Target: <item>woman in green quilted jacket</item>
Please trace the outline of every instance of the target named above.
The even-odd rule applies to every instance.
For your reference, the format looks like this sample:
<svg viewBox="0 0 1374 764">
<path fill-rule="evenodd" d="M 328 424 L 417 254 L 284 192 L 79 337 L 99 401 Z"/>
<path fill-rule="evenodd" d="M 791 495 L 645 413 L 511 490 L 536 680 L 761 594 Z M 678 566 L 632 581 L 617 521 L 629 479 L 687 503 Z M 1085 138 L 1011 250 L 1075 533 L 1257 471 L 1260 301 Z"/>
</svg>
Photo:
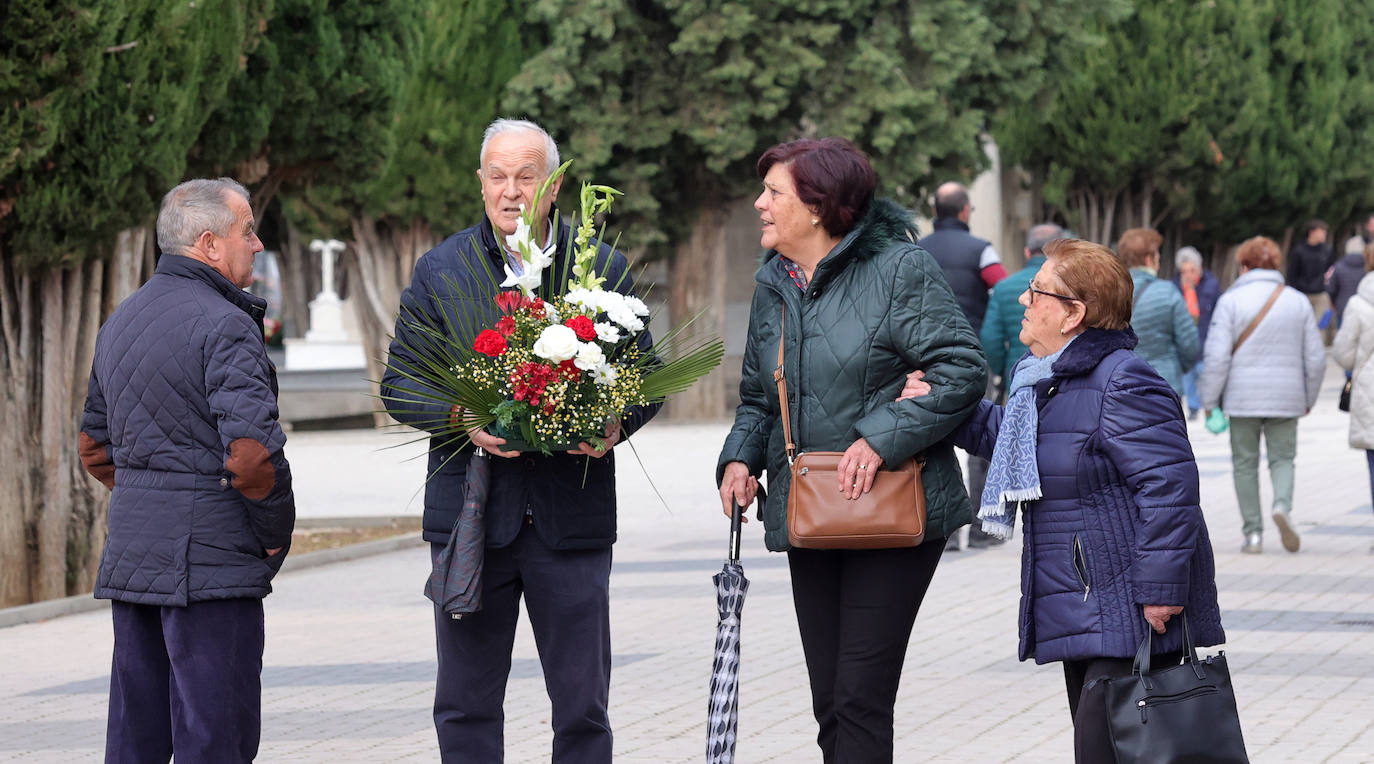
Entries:
<svg viewBox="0 0 1374 764">
<path fill-rule="evenodd" d="M 797 140 L 769 148 L 757 162 L 764 189 L 755 204 L 762 222 L 761 245 L 769 250 L 757 274 L 740 385 L 741 403 L 717 464 L 717 478 L 727 517 L 735 500 L 748 507 L 759 493 L 757 479 L 767 470 L 768 495 L 761 509 L 767 549 L 787 553 L 794 601 L 819 729 L 817 740 L 826 762 L 891 762 L 893 755 L 893 709 L 906 648 L 920 604 L 942 554 L 946 536 L 971 520 L 967 495 L 953 449 L 941 441 L 973 410 L 986 388 L 986 364 L 976 338 L 932 257 L 917 246 L 910 214 L 890 201 L 875 198 L 876 175 L 865 157 L 846 140 Z M 785 374 L 793 437 L 799 450 L 843 451 L 836 491 L 852 499 L 871 488 L 874 471 L 921 454 L 928 516 L 924 543 L 914 547 L 859 550 L 789 549 L 786 520 L 789 473 L 774 375 L 785 318 Z M 895 401 L 909 370 L 921 370 L 932 391 L 918 398 Z"/>
</svg>

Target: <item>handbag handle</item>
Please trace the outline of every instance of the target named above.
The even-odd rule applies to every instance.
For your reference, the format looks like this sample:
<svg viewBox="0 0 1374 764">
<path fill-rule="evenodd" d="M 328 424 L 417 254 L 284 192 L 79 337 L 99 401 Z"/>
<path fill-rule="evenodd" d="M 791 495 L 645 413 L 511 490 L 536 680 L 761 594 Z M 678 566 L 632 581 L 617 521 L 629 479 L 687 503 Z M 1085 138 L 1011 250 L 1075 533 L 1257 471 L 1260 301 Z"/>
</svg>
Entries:
<svg viewBox="0 0 1374 764">
<path fill-rule="evenodd" d="M 790 466 L 794 459 L 796 449 L 791 433 L 789 403 L 784 368 L 785 320 L 786 310 L 784 306 L 781 313 L 782 318 L 777 357 L 777 365 L 774 371 L 773 375 L 778 391 L 781 416 L 785 441 L 785 452 Z"/>
<path fill-rule="evenodd" d="M 1152 640 L 1154 629 L 1147 623 L 1146 634 L 1136 654 L 1133 666 L 1133 673 L 1142 677 L 1148 677 L 1151 671 Z M 1188 622 L 1186 609 L 1179 615 L 1182 623 L 1184 646 L 1184 662 L 1196 664 L 1196 649 Z"/>
</svg>

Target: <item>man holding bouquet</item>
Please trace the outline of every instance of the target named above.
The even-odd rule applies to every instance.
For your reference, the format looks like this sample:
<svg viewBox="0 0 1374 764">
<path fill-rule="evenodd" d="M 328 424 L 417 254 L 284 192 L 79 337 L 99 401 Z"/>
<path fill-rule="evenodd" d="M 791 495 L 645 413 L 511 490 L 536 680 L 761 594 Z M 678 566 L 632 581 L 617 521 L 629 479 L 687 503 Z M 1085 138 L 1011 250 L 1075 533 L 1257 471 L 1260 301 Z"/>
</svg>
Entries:
<svg viewBox="0 0 1374 764">
<path fill-rule="evenodd" d="M 485 210 L 483 220 L 445 240 L 417 261 L 411 285 L 404 292 L 381 395 L 395 420 L 432 433 L 422 535 L 437 554 L 448 540 L 463 503 L 465 477 L 475 445 L 490 454 L 490 480 L 485 511 L 486 551 L 481 583 L 482 609 L 459 619 L 434 606 L 438 663 L 434 718 L 443 762 L 495 762 L 503 759 L 503 704 L 521 596 L 525 599 L 552 705 L 554 762 L 610 762 L 613 740 L 607 710 L 611 660 L 608 589 L 616 520 L 613 446 L 652 418 L 659 405 L 631 406 L 606 425 L 601 443 L 580 442 L 573 452 L 520 451 L 480 428 L 455 438 L 452 425 L 463 412 L 440 402 L 444 396 L 421 382 L 427 339 L 420 325 L 472 348 L 479 332 L 501 318 L 497 285 L 541 283 L 507 242 L 528 236 L 553 259 L 541 276 L 546 287 L 561 288 L 572 276 L 571 229 L 551 214 L 561 177 L 539 192 L 560 166 L 557 146 L 546 131 L 530 121 L 497 119 L 485 131 L 478 170 Z M 629 294 L 626 258 L 597 242 L 596 269 L 610 289 Z M 651 342 L 646 331 L 640 337 L 641 348 Z M 501 305 L 523 298 L 514 292 Z"/>
</svg>

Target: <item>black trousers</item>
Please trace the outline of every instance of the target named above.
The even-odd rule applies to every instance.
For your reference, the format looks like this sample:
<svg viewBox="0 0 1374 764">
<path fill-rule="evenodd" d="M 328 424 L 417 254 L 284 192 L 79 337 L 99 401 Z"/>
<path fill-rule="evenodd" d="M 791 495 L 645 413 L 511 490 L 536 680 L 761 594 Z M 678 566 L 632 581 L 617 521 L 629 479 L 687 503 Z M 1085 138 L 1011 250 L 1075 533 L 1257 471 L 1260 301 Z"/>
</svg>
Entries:
<svg viewBox="0 0 1374 764">
<path fill-rule="evenodd" d="M 893 711 L 909 637 L 918 611 L 944 549 L 945 538 L 933 538 L 914 548 L 871 550 L 821 550 L 791 549 L 788 554 L 794 601 L 810 682 L 814 714 L 819 724 L 817 740 L 827 764 L 874 764 L 893 761 Z"/>
<path fill-rule="evenodd" d="M 166 762 L 175 754 L 179 762 L 251 762 L 257 753 L 261 728 L 261 674 L 264 637 L 263 603 L 258 597 L 196 602 L 182 608 L 112 602 L 114 641 L 105 761 L 110 764 Z"/>
<path fill-rule="evenodd" d="M 1079 764 L 1115 763 L 1115 755 L 1111 742 L 1106 707 L 1105 689 L 1097 680 L 1108 677 L 1129 676 L 1133 669 L 1134 658 L 1090 658 L 1064 661 L 1063 665 L 1069 708 L 1074 727 L 1074 741 L 1075 761 Z M 1158 667 L 1179 664 L 1184 656 L 1181 650 L 1152 656 L 1150 665 Z"/>
<path fill-rule="evenodd" d="M 610 548 L 581 551 L 554 551 L 541 542 L 532 525 L 525 525 L 507 548 L 486 548 L 482 586 L 482 610 L 457 620 L 435 607 L 438 670 L 433 714 L 443 763 L 490 764 L 504 760 L 504 701 L 521 598 L 525 601 L 552 706 L 553 763 L 604 764 L 612 760 L 612 736 L 607 709 L 611 666 L 609 603 Z M 432 555 L 443 548 L 433 544 Z"/>
</svg>

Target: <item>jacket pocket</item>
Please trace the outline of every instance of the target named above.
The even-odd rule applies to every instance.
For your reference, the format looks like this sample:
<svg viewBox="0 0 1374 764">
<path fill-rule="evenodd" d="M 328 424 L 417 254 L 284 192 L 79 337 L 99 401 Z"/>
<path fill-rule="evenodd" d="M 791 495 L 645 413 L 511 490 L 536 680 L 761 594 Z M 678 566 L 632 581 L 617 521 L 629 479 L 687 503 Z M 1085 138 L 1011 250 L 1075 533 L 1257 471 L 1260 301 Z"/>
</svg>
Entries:
<svg viewBox="0 0 1374 764">
<path fill-rule="evenodd" d="M 1076 534 L 1073 539 L 1072 549 L 1073 565 L 1083 591 L 1083 601 L 1086 601 L 1091 589 L 1087 565 L 1080 536 Z"/>
</svg>

